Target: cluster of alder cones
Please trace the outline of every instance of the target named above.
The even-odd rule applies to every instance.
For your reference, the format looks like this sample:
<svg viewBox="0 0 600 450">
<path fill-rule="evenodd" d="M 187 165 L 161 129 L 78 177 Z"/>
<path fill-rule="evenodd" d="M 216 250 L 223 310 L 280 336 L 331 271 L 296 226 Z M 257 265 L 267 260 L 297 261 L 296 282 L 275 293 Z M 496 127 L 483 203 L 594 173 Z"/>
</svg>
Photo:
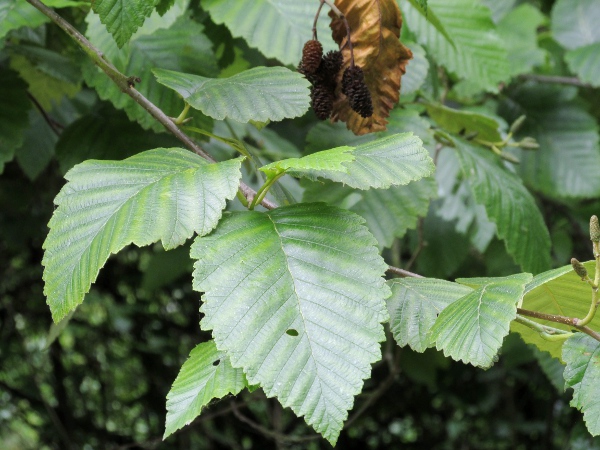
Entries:
<svg viewBox="0 0 600 450">
<path fill-rule="evenodd" d="M 331 116 L 336 95 L 337 76 L 343 64 L 343 57 L 341 51 L 331 51 L 324 55 L 321 43 L 316 40 L 310 40 L 304 45 L 302 59 L 297 69 L 311 82 L 311 106 L 319 119 L 324 120 Z M 364 118 L 372 116 L 373 110 L 371 95 L 365 82 L 363 70 L 358 66 L 351 64 L 344 72 L 341 84 L 341 91 L 347 98 L 352 109 Z"/>
</svg>

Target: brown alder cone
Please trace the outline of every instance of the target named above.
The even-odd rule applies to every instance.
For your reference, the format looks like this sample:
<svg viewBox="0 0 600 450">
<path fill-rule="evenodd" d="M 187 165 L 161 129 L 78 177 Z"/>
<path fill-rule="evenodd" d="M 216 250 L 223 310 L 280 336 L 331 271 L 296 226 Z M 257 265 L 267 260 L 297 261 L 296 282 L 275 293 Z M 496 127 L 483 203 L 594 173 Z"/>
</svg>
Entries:
<svg viewBox="0 0 600 450">
<path fill-rule="evenodd" d="M 351 109 L 347 99 L 338 86 L 332 115 L 332 119 L 345 121 L 348 128 L 358 135 L 385 130 L 390 111 L 399 100 L 401 76 L 405 73 L 408 60 L 412 58 L 412 52 L 399 41 L 402 19 L 396 0 L 335 0 L 335 4 L 346 17 L 351 30 L 354 49 L 355 65 L 362 67 L 365 75 L 365 81 L 371 94 L 374 113 L 371 117 L 364 118 Z M 346 43 L 346 29 L 343 21 L 330 11 L 332 19 L 331 27 L 334 39 L 342 49 L 344 60 L 343 68 L 338 74 L 338 85 L 340 85 L 343 72 L 350 64 L 350 50 Z"/>
</svg>

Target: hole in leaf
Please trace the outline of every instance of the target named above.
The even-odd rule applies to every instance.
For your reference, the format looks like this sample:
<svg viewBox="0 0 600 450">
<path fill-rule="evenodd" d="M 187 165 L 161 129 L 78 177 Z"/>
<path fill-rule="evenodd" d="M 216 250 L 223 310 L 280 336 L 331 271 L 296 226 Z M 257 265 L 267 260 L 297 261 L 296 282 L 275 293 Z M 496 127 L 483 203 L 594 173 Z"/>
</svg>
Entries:
<svg viewBox="0 0 600 450">
<path fill-rule="evenodd" d="M 290 335 L 295 337 L 299 335 L 298 331 L 294 329 L 288 329 L 286 332 L 286 334 Z"/>
<path fill-rule="evenodd" d="M 212 365 L 214 366 L 218 366 L 220 362 L 220 360 L 217 360 L 213 362 Z"/>
</svg>

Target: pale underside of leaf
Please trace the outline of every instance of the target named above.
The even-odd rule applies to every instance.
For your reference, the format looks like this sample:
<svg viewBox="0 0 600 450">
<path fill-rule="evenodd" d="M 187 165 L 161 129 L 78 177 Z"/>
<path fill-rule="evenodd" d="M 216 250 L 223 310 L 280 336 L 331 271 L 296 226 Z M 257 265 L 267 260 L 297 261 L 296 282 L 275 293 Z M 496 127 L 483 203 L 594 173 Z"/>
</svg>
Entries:
<svg viewBox="0 0 600 450">
<path fill-rule="evenodd" d="M 122 161 L 88 161 L 74 167 L 65 175 L 68 182 L 54 200 L 58 207 L 49 223 L 50 232 L 44 244 L 45 253 L 43 257 L 45 290 L 53 317 L 57 321 L 81 302 L 109 256 L 131 243 L 141 246 L 161 240 L 166 250 L 180 245 L 194 233 L 205 234 L 215 227 L 228 200 L 235 196 L 241 175 L 239 159 L 211 165 L 198 156 L 186 150 L 174 148 L 150 150 Z"/>
<path fill-rule="evenodd" d="M 433 345 L 429 339 L 429 333 L 438 316 L 449 304 L 470 293 L 472 289 L 466 286 L 442 280 L 430 279 L 405 278 L 392 280 L 388 282 L 392 290 L 392 295 L 387 301 L 390 318 L 390 328 L 395 339 L 400 347 L 408 345 L 415 351 L 422 352 Z"/>
<path fill-rule="evenodd" d="M 525 286 L 533 277 L 529 274 L 519 274 L 508 277 L 479 280 L 475 279 L 467 279 L 475 284 L 476 289 L 454 302 L 441 312 L 431 331 L 431 342 L 435 342 L 437 350 L 443 350 L 445 355 L 486 369 L 491 366 L 502 344 L 504 337 L 508 334 L 511 321 L 516 317 L 517 303 L 523 295 Z"/>
<path fill-rule="evenodd" d="M 567 364 L 563 374 L 567 387 L 573 388 L 573 398 L 570 404 L 583 412 L 586 425 L 590 433 L 595 436 L 600 435 L 600 395 L 598 389 L 598 384 L 600 380 L 600 342 L 583 333 L 578 333 L 566 341 L 563 347 L 563 359 Z"/>
<path fill-rule="evenodd" d="M 267 122 L 300 116 L 307 111 L 309 104 L 309 83 L 303 76 L 283 67 L 256 67 L 227 78 L 208 78 L 160 69 L 154 69 L 158 82 L 176 91 L 194 108 L 213 118 L 220 120 L 228 118 L 245 123 L 252 121 Z"/>
<path fill-rule="evenodd" d="M 198 416 L 202 410 L 211 400 L 231 394 L 236 395 L 246 386 L 245 377 L 242 370 L 233 368 L 226 354 L 217 350 L 214 341 L 208 341 L 197 345 L 191 352 L 188 359 L 183 365 L 167 397 L 167 405 L 166 427 L 163 439 L 182 427 L 188 424 Z"/>
<path fill-rule="evenodd" d="M 268 397 L 274 396 L 334 444 L 353 403 L 353 398 L 362 388 L 363 380 L 369 376 L 371 363 L 380 358 L 379 340 L 385 339 L 380 321 L 388 319 L 384 300 L 390 293 L 381 276 L 387 268 L 378 254 L 374 239 L 362 224 L 363 220 L 353 213 L 325 205 L 304 203 L 277 209 L 267 213 L 249 212 L 228 214 L 211 235 L 197 239 L 192 248 L 191 257 L 198 259 L 194 273 L 194 289 L 204 292 L 202 311 L 206 314 L 201 323 L 202 329 L 212 329 L 217 347 L 227 352 L 234 367 L 243 367 L 250 384 L 260 384 Z"/>
<path fill-rule="evenodd" d="M 310 171 L 315 170 L 336 171 L 347 172 L 347 167 L 342 163 L 351 163 L 354 159 L 351 153 L 353 147 L 344 146 L 311 154 L 300 158 L 291 158 L 278 161 L 261 167 L 260 170 L 267 173 L 270 171 L 283 171 L 293 176 L 301 176 L 304 174 L 310 174 Z"/>
</svg>

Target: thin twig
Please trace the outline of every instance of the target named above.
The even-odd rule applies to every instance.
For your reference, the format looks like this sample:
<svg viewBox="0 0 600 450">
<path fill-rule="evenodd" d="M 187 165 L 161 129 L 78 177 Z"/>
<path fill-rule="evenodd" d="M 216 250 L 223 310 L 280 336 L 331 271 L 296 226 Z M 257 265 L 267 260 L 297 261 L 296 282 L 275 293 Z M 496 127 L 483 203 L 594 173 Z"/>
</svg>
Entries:
<svg viewBox="0 0 600 450">
<path fill-rule="evenodd" d="M 576 77 L 557 76 L 534 74 L 522 74 L 519 78 L 526 80 L 531 80 L 546 83 L 550 83 L 570 85 L 579 87 L 592 88 L 593 86 L 580 80 L 580 79 Z"/>
<path fill-rule="evenodd" d="M 46 122 L 55 134 L 59 137 L 64 127 L 62 124 L 60 124 L 50 117 L 48 114 L 36 98 L 29 92 L 27 92 L 27 96 L 32 102 L 43 117 Z"/>
<path fill-rule="evenodd" d="M 128 77 L 120 72 L 116 67 L 106 60 L 100 51 L 96 48 L 75 28 L 53 10 L 37 0 L 26 0 L 33 6 L 49 18 L 77 42 L 82 49 L 93 61 L 119 88 L 123 92 L 128 95 L 154 118 L 191 150 L 208 161 L 215 163 L 216 161 L 179 128 L 166 114 L 135 89 L 134 85 L 137 80 L 136 77 Z M 251 201 L 257 193 L 244 183 L 240 181 L 240 189 L 247 200 Z M 264 199 L 260 204 L 267 209 L 275 209 L 277 205 Z"/>
<path fill-rule="evenodd" d="M 521 315 L 549 321 L 557 323 L 561 323 L 575 328 L 587 334 L 600 342 L 600 334 L 588 327 L 584 326 L 577 325 L 579 319 L 575 318 L 558 315 L 542 313 L 536 311 L 532 311 L 520 308 L 517 308 L 517 313 Z"/>
<path fill-rule="evenodd" d="M 389 272 L 400 276 L 403 277 L 424 278 L 423 276 L 394 266 L 388 266 L 387 272 Z"/>
<path fill-rule="evenodd" d="M 320 0 L 320 4 L 314 19 L 313 24 L 312 33 L 313 31 L 313 40 L 318 40 L 317 31 L 317 23 L 323 6 L 325 2 L 325 0 Z"/>
<path fill-rule="evenodd" d="M 342 20 L 344 24 L 346 29 L 347 39 L 347 44 L 349 48 L 350 52 L 350 67 L 354 67 L 355 63 L 354 62 L 354 56 L 352 40 L 351 31 L 349 24 L 345 16 L 333 2 L 332 0 L 323 0 L 323 2 L 327 4 L 331 9 L 338 17 L 338 18 Z"/>
</svg>

